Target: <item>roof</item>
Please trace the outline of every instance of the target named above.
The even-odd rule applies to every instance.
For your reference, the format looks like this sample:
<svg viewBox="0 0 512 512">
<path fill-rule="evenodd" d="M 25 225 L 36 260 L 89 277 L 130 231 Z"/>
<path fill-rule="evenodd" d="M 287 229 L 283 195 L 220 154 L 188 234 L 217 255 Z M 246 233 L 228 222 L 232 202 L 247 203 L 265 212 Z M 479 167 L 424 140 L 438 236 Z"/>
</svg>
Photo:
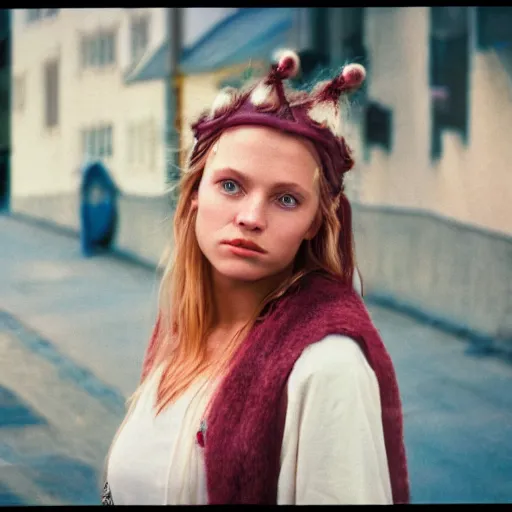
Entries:
<svg viewBox="0 0 512 512">
<path fill-rule="evenodd" d="M 235 13 L 217 24 L 202 37 L 192 46 L 183 50 L 180 62 L 180 71 L 185 74 L 195 74 L 213 71 L 246 62 L 252 59 L 265 60 L 270 60 L 273 52 L 278 48 L 289 45 L 294 13 L 294 8 L 241 8 Z M 163 79 L 169 76 L 168 44 L 165 42 L 135 67 L 126 78 L 127 82 L 137 82 L 146 80 Z"/>
</svg>

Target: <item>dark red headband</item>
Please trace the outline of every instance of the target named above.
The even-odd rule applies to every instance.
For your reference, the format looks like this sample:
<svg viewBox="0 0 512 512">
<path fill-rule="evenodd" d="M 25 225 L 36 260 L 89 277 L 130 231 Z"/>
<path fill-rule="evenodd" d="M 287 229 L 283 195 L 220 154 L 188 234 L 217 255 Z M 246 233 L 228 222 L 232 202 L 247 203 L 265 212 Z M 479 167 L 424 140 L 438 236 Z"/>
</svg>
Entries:
<svg viewBox="0 0 512 512">
<path fill-rule="evenodd" d="M 283 85 L 283 80 L 295 76 L 299 69 L 299 57 L 293 52 L 286 50 L 281 55 L 278 64 L 274 64 L 268 74 L 260 83 L 243 93 L 230 89 L 222 92 L 210 111 L 202 115 L 191 127 L 196 141 L 207 139 L 231 127 L 246 125 L 265 126 L 307 138 L 315 145 L 323 165 L 323 171 L 334 195 L 339 193 L 343 185 L 343 175 L 352 168 L 353 162 L 349 148 L 339 132 L 340 118 L 339 99 L 342 94 L 354 91 L 361 85 L 365 77 L 365 70 L 360 64 L 352 64 L 344 67 L 341 73 L 332 80 L 321 83 L 310 93 L 301 93 L 298 98 L 288 101 Z"/>
</svg>

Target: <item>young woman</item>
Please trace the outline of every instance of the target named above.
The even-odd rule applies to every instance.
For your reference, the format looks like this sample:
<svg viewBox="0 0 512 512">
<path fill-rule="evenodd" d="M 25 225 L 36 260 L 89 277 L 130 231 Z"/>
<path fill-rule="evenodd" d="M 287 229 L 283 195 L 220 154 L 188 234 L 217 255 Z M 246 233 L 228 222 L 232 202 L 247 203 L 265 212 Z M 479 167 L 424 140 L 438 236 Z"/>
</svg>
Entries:
<svg viewBox="0 0 512 512">
<path fill-rule="evenodd" d="M 298 55 L 286 50 L 265 79 L 245 90 L 223 90 L 210 110 L 192 126 L 196 141 L 181 182 L 180 195 L 174 218 L 175 251 L 162 280 L 160 310 L 144 362 L 141 381 L 107 457 L 102 496 L 104 504 L 323 504 L 408 503 L 409 493 L 400 398 L 393 365 L 360 297 L 353 287 L 355 268 L 350 206 L 344 193 L 343 177 L 354 163 L 340 130 L 339 98 L 361 86 L 366 71 L 359 65 L 347 65 L 336 79 L 318 84 L 311 94 L 285 89 L 283 80 L 295 75 L 299 67 Z"/>
</svg>

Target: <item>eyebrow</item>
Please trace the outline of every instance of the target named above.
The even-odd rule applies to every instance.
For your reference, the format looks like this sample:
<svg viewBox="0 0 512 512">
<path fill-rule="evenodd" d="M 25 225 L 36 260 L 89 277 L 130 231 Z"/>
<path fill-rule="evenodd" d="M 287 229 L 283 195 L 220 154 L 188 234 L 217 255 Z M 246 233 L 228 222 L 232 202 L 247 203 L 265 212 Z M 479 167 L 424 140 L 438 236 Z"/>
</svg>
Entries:
<svg viewBox="0 0 512 512">
<path fill-rule="evenodd" d="M 296 183 L 292 182 L 279 182 L 274 184 L 272 188 L 276 189 L 281 188 L 295 189 L 299 193 L 305 197 L 309 196 L 311 194 L 300 185 Z M 243 181 L 247 183 L 251 183 L 252 181 L 249 177 L 237 170 L 230 167 L 215 169 L 214 172 L 216 174 L 224 173 L 228 173 L 232 174 L 237 177 L 241 181 Z"/>
</svg>

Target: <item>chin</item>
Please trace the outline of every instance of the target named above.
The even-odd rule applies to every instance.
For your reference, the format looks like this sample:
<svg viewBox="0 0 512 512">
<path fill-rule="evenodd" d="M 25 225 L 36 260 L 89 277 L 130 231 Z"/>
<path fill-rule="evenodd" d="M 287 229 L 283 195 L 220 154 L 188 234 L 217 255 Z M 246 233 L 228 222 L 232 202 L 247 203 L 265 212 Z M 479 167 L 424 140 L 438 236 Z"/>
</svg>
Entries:
<svg viewBox="0 0 512 512">
<path fill-rule="evenodd" d="M 257 266 L 250 262 L 244 261 L 235 262 L 231 261 L 216 261 L 214 262 L 210 261 L 214 270 L 219 274 L 226 278 L 237 281 L 241 281 L 254 282 L 268 277 L 273 274 L 267 270 Z"/>
</svg>

